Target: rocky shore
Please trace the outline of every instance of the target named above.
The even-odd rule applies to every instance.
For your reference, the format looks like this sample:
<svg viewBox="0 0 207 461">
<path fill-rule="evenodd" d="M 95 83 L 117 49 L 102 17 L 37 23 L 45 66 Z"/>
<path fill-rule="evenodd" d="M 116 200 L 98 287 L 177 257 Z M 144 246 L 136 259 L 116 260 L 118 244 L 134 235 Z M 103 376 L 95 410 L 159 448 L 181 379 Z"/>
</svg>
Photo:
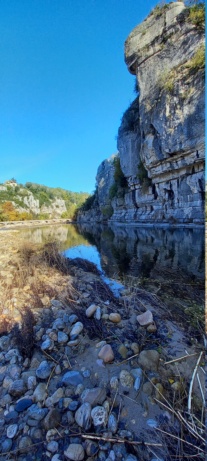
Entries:
<svg viewBox="0 0 207 461">
<path fill-rule="evenodd" d="M 51 252 L 49 260 L 45 250 L 45 264 L 35 250 L 22 242 L 18 231 L 0 232 L 0 239 L 2 251 L 0 259 L 1 294 L 0 379 L 0 461 L 7 460 L 31 461 L 35 460 L 114 461 L 169 460 L 198 454 L 196 459 L 204 459 L 204 434 L 202 417 L 204 376 L 202 346 L 189 341 L 184 332 L 170 320 L 170 314 L 156 296 L 139 289 L 126 287 L 119 298 L 115 297 L 93 265 L 78 259 L 68 262 Z M 194 370 L 199 377 L 192 382 Z M 14 319 L 19 322 L 14 327 Z M 181 433 L 183 441 L 180 447 Z"/>
</svg>

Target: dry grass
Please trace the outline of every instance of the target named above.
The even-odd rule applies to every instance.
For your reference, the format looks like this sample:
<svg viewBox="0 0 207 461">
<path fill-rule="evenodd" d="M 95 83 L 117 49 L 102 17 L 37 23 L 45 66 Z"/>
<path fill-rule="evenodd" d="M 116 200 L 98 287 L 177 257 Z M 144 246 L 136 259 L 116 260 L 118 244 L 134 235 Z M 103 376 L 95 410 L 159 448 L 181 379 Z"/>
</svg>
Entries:
<svg viewBox="0 0 207 461">
<path fill-rule="evenodd" d="M 39 245 L 28 242 L 21 243 L 16 251 L 14 260 L 10 260 L 7 265 L 9 277 L 2 278 L 0 282 L 0 290 L 1 294 L 0 307 L 0 333 L 5 333 L 10 331 L 15 322 L 21 320 L 21 312 L 28 308 L 32 309 L 41 309 L 50 304 L 51 299 L 58 298 L 59 294 L 63 289 L 66 284 L 72 291 L 72 286 L 70 287 L 69 273 L 70 271 L 67 261 L 60 253 L 58 244 L 55 242 L 48 242 L 44 245 Z"/>
</svg>

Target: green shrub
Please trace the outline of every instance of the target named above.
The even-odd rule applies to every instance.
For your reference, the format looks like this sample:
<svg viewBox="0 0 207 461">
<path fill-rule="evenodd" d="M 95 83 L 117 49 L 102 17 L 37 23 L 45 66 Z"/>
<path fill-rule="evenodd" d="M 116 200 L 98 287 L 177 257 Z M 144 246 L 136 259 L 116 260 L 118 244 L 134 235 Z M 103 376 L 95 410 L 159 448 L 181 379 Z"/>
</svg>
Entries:
<svg viewBox="0 0 207 461">
<path fill-rule="evenodd" d="M 106 206 L 102 208 L 101 207 L 101 211 L 103 215 L 106 219 L 109 219 L 113 214 L 113 207 L 110 205 L 108 205 Z"/>
<path fill-rule="evenodd" d="M 204 45 L 201 45 L 192 58 L 185 64 L 185 68 L 187 68 L 188 69 L 190 73 L 195 73 L 199 70 L 203 69 L 205 66 L 205 49 Z"/>
<path fill-rule="evenodd" d="M 95 194 L 89 196 L 82 205 L 81 204 L 80 210 L 84 211 L 88 211 L 89 210 L 93 207 L 96 197 L 96 193 L 93 193 Z"/>
<path fill-rule="evenodd" d="M 188 21 L 195 25 L 198 29 L 202 29 L 203 30 L 205 26 L 205 4 L 200 2 L 201 3 L 196 4 L 189 8 L 189 12 Z"/>
<path fill-rule="evenodd" d="M 117 183 L 115 183 L 110 187 L 109 192 L 109 198 L 112 199 L 117 195 L 118 188 Z"/>
<path fill-rule="evenodd" d="M 114 179 L 117 186 L 123 187 L 127 187 L 127 181 L 123 173 L 121 168 L 119 156 L 114 159 L 114 169 L 115 167 L 114 175 Z"/>
<path fill-rule="evenodd" d="M 156 19 L 160 17 L 169 7 L 169 4 L 166 4 L 166 3 L 162 1 L 158 3 L 159 4 L 154 7 L 156 8 L 154 8 L 152 13 L 153 13 Z"/>
<path fill-rule="evenodd" d="M 151 180 L 148 176 L 148 173 L 141 159 L 140 162 L 138 166 L 138 170 L 137 177 L 139 180 L 141 185 L 144 189 L 148 188 L 151 184 Z"/>
</svg>

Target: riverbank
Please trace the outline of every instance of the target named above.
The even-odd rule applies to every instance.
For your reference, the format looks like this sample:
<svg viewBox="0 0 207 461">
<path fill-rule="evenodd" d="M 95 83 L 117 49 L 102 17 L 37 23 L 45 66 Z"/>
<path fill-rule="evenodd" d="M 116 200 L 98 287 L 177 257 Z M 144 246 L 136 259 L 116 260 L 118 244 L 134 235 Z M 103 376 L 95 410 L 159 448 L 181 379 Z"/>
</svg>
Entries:
<svg viewBox="0 0 207 461">
<path fill-rule="evenodd" d="M 0 222 L 0 230 L 4 229 L 6 230 L 15 229 L 21 227 L 21 228 L 26 227 L 37 227 L 49 225 L 60 224 L 69 224 L 73 222 L 71 219 L 53 218 L 55 219 L 39 220 L 34 220 L 14 221 L 8 221 Z"/>
<path fill-rule="evenodd" d="M 82 260 L 67 261 L 58 254 L 57 247 L 51 243 L 45 246 L 27 244 L 17 230 L 0 233 L 1 254 L 0 259 L 1 334 L 0 341 L 1 378 L 0 429 L 1 451 L 0 460 L 18 456 L 18 460 L 50 459 L 54 461 L 72 459 L 114 460 L 118 458 L 123 461 L 150 460 L 156 457 L 165 460 L 171 459 L 178 454 L 187 457 L 193 454 L 202 457 L 203 422 L 201 410 L 203 406 L 202 395 L 197 379 L 192 379 L 195 371 L 204 387 L 203 357 L 201 345 L 190 343 L 184 332 L 171 322 L 165 306 L 158 297 L 138 288 L 126 288 L 121 298 L 115 298 L 109 287 L 104 284 L 97 270 L 93 265 Z M 13 319 L 19 321 L 20 326 L 11 331 Z M 180 447 L 181 431 L 184 442 Z M 184 416 L 187 410 L 189 417 Z M 199 425 L 196 418 L 200 418 Z"/>
</svg>

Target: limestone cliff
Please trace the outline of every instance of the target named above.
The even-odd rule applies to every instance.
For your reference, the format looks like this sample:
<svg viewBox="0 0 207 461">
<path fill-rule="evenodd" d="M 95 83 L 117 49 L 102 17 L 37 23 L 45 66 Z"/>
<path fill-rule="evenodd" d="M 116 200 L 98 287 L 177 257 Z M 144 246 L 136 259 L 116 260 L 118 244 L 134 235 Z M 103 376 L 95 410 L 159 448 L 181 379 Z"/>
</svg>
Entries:
<svg viewBox="0 0 207 461">
<path fill-rule="evenodd" d="M 35 219 L 58 218 L 72 218 L 78 206 L 82 204 L 88 196 L 90 194 L 84 193 L 78 193 L 69 191 L 59 188 L 53 188 L 28 182 L 25 185 L 17 184 L 16 180 L 11 179 L 0 185 L 0 221 Z"/>
<path fill-rule="evenodd" d="M 153 11 L 146 19 L 131 32 L 125 43 L 125 59 L 129 72 L 136 76 L 137 88 L 137 97 L 124 114 L 118 133 L 117 147 L 119 152 L 121 168 L 129 186 L 121 200 L 115 195 L 111 202 L 113 209 L 111 221 L 136 222 L 151 223 L 157 222 L 165 223 L 204 223 L 204 217 L 204 103 L 204 27 L 200 12 L 196 12 L 198 7 L 186 8 L 182 2 L 176 2 L 157 7 Z"/>
</svg>

